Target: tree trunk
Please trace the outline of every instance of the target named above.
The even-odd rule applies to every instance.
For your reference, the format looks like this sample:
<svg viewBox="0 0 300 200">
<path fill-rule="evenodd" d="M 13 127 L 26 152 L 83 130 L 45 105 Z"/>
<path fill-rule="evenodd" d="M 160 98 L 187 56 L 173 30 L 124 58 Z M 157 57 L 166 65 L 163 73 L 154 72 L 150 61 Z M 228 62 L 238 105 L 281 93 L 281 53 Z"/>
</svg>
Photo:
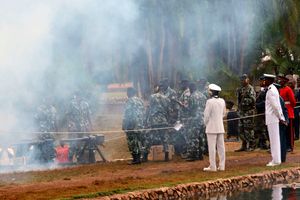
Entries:
<svg viewBox="0 0 300 200">
<path fill-rule="evenodd" d="M 148 71 L 147 69 L 148 73 L 149 81 L 149 85 L 153 86 L 154 83 L 153 78 L 153 58 L 152 54 L 151 39 L 149 33 L 150 35 L 150 31 L 149 22 L 148 24 L 146 34 L 146 50 L 148 61 Z"/>
<path fill-rule="evenodd" d="M 163 68 L 164 53 L 165 47 L 165 29 L 163 21 L 163 18 L 161 21 L 161 32 L 160 49 L 159 66 L 158 68 L 157 75 L 158 80 L 162 79 L 161 78 L 161 76 L 165 76 Z"/>
</svg>

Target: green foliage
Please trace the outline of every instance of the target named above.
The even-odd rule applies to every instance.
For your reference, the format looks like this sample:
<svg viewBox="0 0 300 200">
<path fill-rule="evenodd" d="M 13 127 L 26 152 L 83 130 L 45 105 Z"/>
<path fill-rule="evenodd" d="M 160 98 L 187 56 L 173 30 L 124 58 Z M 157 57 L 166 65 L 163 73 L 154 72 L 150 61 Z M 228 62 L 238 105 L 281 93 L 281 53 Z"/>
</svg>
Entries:
<svg viewBox="0 0 300 200">
<path fill-rule="evenodd" d="M 300 43 L 300 33 L 299 29 L 300 15 L 300 2 L 297 0 L 288 0 L 284 1 L 278 0 L 274 0 L 272 6 L 268 10 L 271 14 L 267 16 L 263 26 L 263 33 L 260 38 L 261 41 L 265 41 L 261 45 L 261 49 L 272 57 L 271 61 L 266 63 L 262 66 L 260 66 L 260 71 L 262 67 L 269 68 L 265 70 L 270 71 L 270 66 L 273 66 L 273 68 L 277 68 L 278 73 L 288 73 L 288 69 L 292 68 L 299 73 L 300 59 L 300 53 L 299 49 Z M 256 74 L 258 72 L 254 70 Z"/>
</svg>

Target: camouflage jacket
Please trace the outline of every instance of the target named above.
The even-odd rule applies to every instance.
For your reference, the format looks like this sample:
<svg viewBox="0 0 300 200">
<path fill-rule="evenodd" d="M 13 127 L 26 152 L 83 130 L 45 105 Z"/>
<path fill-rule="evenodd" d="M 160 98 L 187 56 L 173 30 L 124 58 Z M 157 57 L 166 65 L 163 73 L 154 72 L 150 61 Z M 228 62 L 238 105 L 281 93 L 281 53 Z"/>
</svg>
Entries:
<svg viewBox="0 0 300 200">
<path fill-rule="evenodd" d="M 209 99 L 209 95 L 208 88 L 206 87 L 201 91 L 200 92 L 207 98 L 205 99 Z"/>
<path fill-rule="evenodd" d="M 91 112 L 90 107 L 88 103 L 89 102 L 87 102 L 83 100 L 80 101 L 81 117 L 81 127 L 85 127 L 85 130 L 88 131 L 91 125 L 90 118 Z"/>
<path fill-rule="evenodd" d="M 69 108 L 67 112 L 68 118 L 68 125 L 69 131 L 78 131 L 80 132 L 89 131 L 91 125 L 90 122 L 90 117 L 91 113 L 89 105 L 85 100 L 80 100 L 79 103 L 76 99 L 72 99 Z"/>
<path fill-rule="evenodd" d="M 193 123 L 200 124 L 198 125 L 202 125 L 204 124 L 203 117 L 206 101 L 207 100 L 206 98 L 200 91 L 196 90 L 196 91 L 192 93 L 189 100 L 190 114 L 192 118 Z"/>
<path fill-rule="evenodd" d="M 170 110 L 169 116 L 170 114 L 169 119 L 169 124 L 173 124 L 177 121 L 178 117 L 178 113 L 179 107 L 177 100 L 177 95 L 176 91 L 172 89 L 169 87 L 168 86 L 167 90 L 162 92 L 162 94 L 166 96 L 170 101 L 169 107 L 170 105 L 169 112 Z"/>
<path fill-rule="evenodd" d="M 169 115 L 170 109 L 170 101 L 166 96 L 161 93 L 155 93 L 157 94 L 152 94 L 150 97 L 149 106 L 147 111 L 146 124 L 147 127 L 151 127 L 168 126 Z"/>
<path fill-rule="evenodd" d="M 35 119 L 37 123 L 39 131 L 42 132 L 53 132 L 57 131 L 56 120 L 57 122 L 57 112 L 54 106 L 50 105 L 42 104 L 37 108 L 37 112 L 35 115 Z"/>
<path fill-rule="evenodd" d="M 250 110 L 255 109 L 256 95 L 253 87 L 249 84 L 246 86 L 238 88 L 237 93 L 238 103 L 238 107 L 239 111 L 246 111 Z"/>
<path fill-rule="evenodd" d="M 264 113 L 265 111 L 265 104 L 266 94 L 266 90 L 264 89 L 262 89 L 258 94 L 256 98 L 256 107 L 257 113 Z"/>
<path fill-rule="evenodd" d="M 190 113 L 190 109 L 189 106 L 191 94 L 189 89 L 186 89 L 182 94 L 179 99 L 179 101 L 180 101 L 182 105 L 180 106 L 179 113 L 179 120 L 182 121 L 186 120 L 191 117 Z"/>
<path fill-rule="evenodd" d="M 139 97 L 133 96 L 135 97 L 128 98 L 127 102 L 126 102 L 124 114 L 123 118 L 122 129 L 124 130 L 128 130 L 139 129 L 143 128 L 144 110 L 144 105 L 142 99 L 139 98 Z"/>
</svg>

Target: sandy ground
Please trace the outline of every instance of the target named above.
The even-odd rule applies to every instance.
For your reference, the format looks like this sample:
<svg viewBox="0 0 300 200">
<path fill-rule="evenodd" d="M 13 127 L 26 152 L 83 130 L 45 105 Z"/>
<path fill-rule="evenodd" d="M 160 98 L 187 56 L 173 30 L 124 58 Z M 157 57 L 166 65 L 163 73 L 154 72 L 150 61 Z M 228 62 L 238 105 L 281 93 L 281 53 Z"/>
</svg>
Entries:
<svg viewBox="0 0 300 200">
<path fill-rule="evenodd" d="M 206 173 L 201 170 L 208 165 L 208 159 L 206 156 L 203 161 L 187 162 L 178 157 L 168 162 L 153 161 L 139 165 L 128 165 L 126 159 L 130 158 L 126 142 L 125 134 L 121 131 L 111 132 L 103 132 L 103 130 L 120 130 L 122 107 L 118 108 L 113 107 L 106 107 L 105 115 L 96 116 L 94 129 L 105 135 L 105 146 L 101 147 L 107 159 L 111 161 L 117 159 L 121 161 L 103 163 L 99 162 L 95 164 L 63 167 L 57 169 L 0 174 L 0 199 L 56 199 L 71 198 L 77 195 L 86 195 L 96 193 L 109 194 L 105 192 L 120 191 L 128 191 L 174 185 L 184 183 L 229 177 L 251 173 L 256 173 L 265 170 L 269 170 L 264 166 L 271 158 L 270 154 L 265 151 L 256 151 L 250 152 L 234 153 L 233 150 L 240 147 L 239 142 L 226 142 L 226 169 L 224 172 L 210 173 Z M 290 167 L 297 166 L 300 161 L 300 151 L 296 150 L 293 154 L 288 154 L 287 163 L 280 167 Z M 102 160 L 97 156 L 98 161 Z"/>
<path fill-rule="evenodd" d="M 0 175 L 0 199 L 51 199 L 71 197 L 75 195 L 109 191 L 114 188 L 120 188 L 125 190 L 132 189 L 142 189 L 158 185 L 163 183 L 176 184 L 183 182 L 191 182 L 204 179 L 227 177 L 236 171 L 241 170 L 241 172 L 247 170 L 251 173 L 255 172 L 248 169 L 259 167 L 264 167 L 271 157 L 269 153 L 265 151 L 258 151 L 238 153 L 234 153 L 233 150 L 239 147 L 240 144 L 236 142 L 227 142 L 226 145 L 227 152 L 226 171 L 213 174 L 209 173 L 205 173 L 201 170 L 209 164 L 207 156 L 203 161 L 187 162 L 178 157 L 169 162 L 154 162 L 154 161 L 133 166 L 127 164 L 127 161 L 121 161 L 69 167 L 59 169 L 42 171 L 26 172 L 3 174 Z M 286 165 L 300 163 L 300 151 L 296 151 L 292 154 L 289 154 Z M 125 142 L 121 139 L 119 139 L 119 144 Z"/>
</svg>

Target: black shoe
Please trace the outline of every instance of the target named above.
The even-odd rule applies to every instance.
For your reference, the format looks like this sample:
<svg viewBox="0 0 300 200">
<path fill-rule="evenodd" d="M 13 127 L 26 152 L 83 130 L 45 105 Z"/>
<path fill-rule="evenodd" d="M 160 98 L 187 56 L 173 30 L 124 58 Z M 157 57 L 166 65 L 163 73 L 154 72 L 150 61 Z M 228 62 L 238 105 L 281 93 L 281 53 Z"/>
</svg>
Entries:
<svg viewBox="0 0 300 200">
<path fill-rule="evenodd" d="M 148 162 L 148 153 L 144 153 L 141 161 L 144 162 Z"/>
<path fill-rule="evenodd" d="M 165 152 L 165 157 L 164 161 L 169 161 L 169 152 Z"/>
<path fill-rule="evenodd" d="M 133 162 L 127 164 L 131 165 L 141 164 L 141 161 L 131 161 Z"/>
<path fill-rule="evenodd" d="M 130 165 L 141 164 L 140 154 L 132 154 L 133 160 L 132 159 L 131 163 L 128 164 Z"/>
<path fill-rule="evenodd" d="M 187 159 L 188 157 L 186 153 L 181 153 L 181 155 L 180 155 L 182 159 Z"/>
<path fill-rule="evenodd" d="M 192 162 L 198 160 L 194 157 L 189 157 L 185 160 L 188 162 Z"/>
<path fill-rule="evenodd" d="M 243 141 L 240 149 L 235 150 L 234 152 L 241 152 L 246 151 L 247 147 L 249 147 L 249 143 L 248 145 L 245 141 Z"/>
<path fill-rule="evenodd" d="M 268 150 L 270 148 L 266 145 L 264 145 L 260 148 L 263 150 Z"/>
<path fill-rule="evenodd" d="M 199 155 L 197 158 L 197 160 L 203 160 L 203 158 L 204 160 L 203 155 Z"/>
</svg>

